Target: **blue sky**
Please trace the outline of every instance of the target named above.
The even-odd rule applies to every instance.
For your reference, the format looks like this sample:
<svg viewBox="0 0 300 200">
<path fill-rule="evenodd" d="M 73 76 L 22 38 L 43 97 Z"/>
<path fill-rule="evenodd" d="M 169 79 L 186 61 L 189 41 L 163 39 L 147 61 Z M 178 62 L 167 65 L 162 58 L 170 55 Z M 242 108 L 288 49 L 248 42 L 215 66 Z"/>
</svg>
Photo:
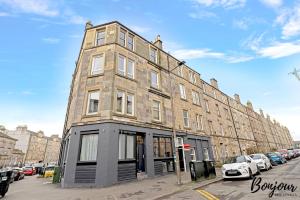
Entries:
<svg viewBox="0 0 300 200">
<path fill-rule="evenodd" d="M 234 93 L 240 94 L 242 101 L 251 100 L 256 109 L 263 108 L 265 112 L 289 128 L 294 138 L 300 140 L 300 81 L 288 73 L 295 68 L 300 69 L 300 1 L 264 0 L 179 0 L 170 1 L 112 0 L 105 1 L 93 0 L 70 1 L 61 0 L 0 0 L 0 21 L 1 29 L 0 45 L 0 123 L 11 129 L 15 128 L 18 124 L 27 124 L 31 130 L 43 130 L 47 135 L 54 134 L 61 134 L 66 110 L 67 101 L 71 79 L 83 35 L 84 25 L 87 20 L 91 20 L 94 25 L 117 20 L 151 41 L 160 33 L 165 49 L 175 56 L 186 61 L 188 65 L 197 70 L 206 81 L 213 77 L 218 80 L 220 88 L 232 97 Z"/>
</svg>

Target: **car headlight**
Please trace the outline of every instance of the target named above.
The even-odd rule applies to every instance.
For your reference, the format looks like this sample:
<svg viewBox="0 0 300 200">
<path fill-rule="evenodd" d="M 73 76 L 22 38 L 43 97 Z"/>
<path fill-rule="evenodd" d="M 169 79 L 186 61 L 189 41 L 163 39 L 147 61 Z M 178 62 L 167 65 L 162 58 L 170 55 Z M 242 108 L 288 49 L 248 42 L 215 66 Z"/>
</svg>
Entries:
<svg viewBox="0 0 300 200">
<path fill-rule="evenodd" d="M 244 165 L 243 165 L 242 165 L 237 168 L 239 169 L 244 169 L 248 167 Z"/>
</svg>

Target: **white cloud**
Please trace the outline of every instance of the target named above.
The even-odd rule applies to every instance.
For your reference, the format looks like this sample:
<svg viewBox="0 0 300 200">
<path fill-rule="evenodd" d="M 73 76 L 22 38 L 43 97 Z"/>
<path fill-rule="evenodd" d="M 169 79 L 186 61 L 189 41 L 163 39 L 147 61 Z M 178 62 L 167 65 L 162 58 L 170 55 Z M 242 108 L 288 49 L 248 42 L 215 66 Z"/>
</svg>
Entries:
<svg viewBox="0 0 300 200">
<path fill-rule="evenodd" d="M 135 25 L 129 25 L 129 28 L 136 32 L 140 34 L 146 33 L 146 32 L 150 31 L 150 28 L 148 27 L 139 26 Z"/>
<path fill-rule="evenodd" d="M 21 94 L 26 96 L 33 95 L 35 94 L 33 92 L 28 90 L 25 90 L 21 92 Z"/>
<path fill-rule="evenodd" d="M 0 12 L 0 17 L 10 16 L 9 15 L 11 14 L 4 12 Z"/>
<path fill-rule="evenodd" d="M 59 15 L 59 10 L 56 9 L 52 7 L 49 1 L 45 0 L 0 0 L 0 4 L 4 5 L 10 8 L 15 12 L 26 13 L 30 13 L 45 16 L 51 17 Z"/>
<path fill-rule="evenodd" d="M 233 26 L 239 29 L 243 30 L 247 30 L 248 28 L 248 21 L 244 19 L 240 19 L 242 20 L 234 20 L 233 22 Z"/>
<path fill-rule="evenodd" d="M 255 58 L 251 56 L 241 55 L 234 55 L 236 54 L 228 55 L 227 54 L 220 52 L 216 52 L 209 49 L 179 49 L 181 50 L 176 50 L 171 53 L 177 58 L 181 60 L 198 59 L 205 58 L 209 58 L 222 60 L 229 63 L 237 63 L 249 61 Z"/>
<path fill-rule="evenodd" d="M 297 42 L 277 42 L 269 46 L 259 48 L 256 52 L 263 57 L 268 57 L 272 59 L 273 59 L 290 56 L 295 54 L 299 54 L 300 52 L 300 41 L 295 41 Z"/>
<path fill-rule="evenodd" d="M 58 38 L 48 37 L 46 38 L 42 38 L 42 39 L 45 43 L 52 44 L 56 44 L 60 42 L 60 39 Z"/>
<path fill-rule="evenodd" d="M 217 15 L 215 13 L 203 10 L 199 10 L 199 11 L 191 13 L 189 13 L 189 16 L 194 19 L 198 19 L 209 18 L 217 18 Z"/>
<path fill-rule="evenodd" d="M 226 9 L 232 9 L 244 7 L 246 3 L 246 0 L 192 0 L 198 4 L 208 7 L 222 7 Z"/>
<path fill-rule="evenodd" d="M 283 3 L 282 0 L 260 0 L 262 3 L 270 7 L 277 8 L 275 7 L 280 7 L 282 4 Z"/>
</svg>

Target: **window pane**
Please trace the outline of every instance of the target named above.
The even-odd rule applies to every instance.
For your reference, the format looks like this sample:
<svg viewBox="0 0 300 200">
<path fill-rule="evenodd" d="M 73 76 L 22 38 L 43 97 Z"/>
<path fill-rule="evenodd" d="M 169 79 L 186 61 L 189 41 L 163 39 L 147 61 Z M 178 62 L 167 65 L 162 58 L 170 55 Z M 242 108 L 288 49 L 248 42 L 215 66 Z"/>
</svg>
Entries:
<svg viewBox="0 0 300 200">
<path fill-rule="evenodd" d="M 160 148 L 159 157 L 165 157 L 165 138 L 160 138 L 159 140 L 159 144 Z"/>
<path fill-rule="evenodd" d="M 180 84 L 179 86 L 180 90 L 180 94 L 181 98 L 186 99 L 185 89 L 184 85 Z"/>
<path fill-rule="evenodd" d="M 125 159 L 125 151 L 126 153 L 125 148 L 125 141 L 126 135 L 124 134 L 119 134 L 119 159 Z"/>
<path fill-rule="evenodd" d="M 158 74 L 156 72 L 152 71 L 151 74 L 151 86 L 157 88 L 158 88 Z"/>
<path fill-rule="evenodd" d="M 160 102 L 156 101 L 153 101 L 152 109 L 153 119 L 158 120 L 160 120 Z"/>
<path fill-rule="evenodd" d="M 93 75 L 98 74 L 103 72 L 103 68 L 104 62 L 103 55 L 99 55 L 95 57 L 93 57 L 92 68 L 92 72 L 91 74 Z"/>
<path fill-rule="evenodd" d="M 126 35 L 124 31 L 122 30 L 121 29 L 119 37 L 120 45 L 125 46 L 125 35 Z"/>
<path fill-rule="evenodd" d="M 119 56 L 118 67 L 118 73 L 124 76 L 125 74 L 125 58 L 123 56 Z"/>
<path fill-rule="evenodd" d="M 133 159 L 135 158 L 134 153 L 134 136 L 128 135 L 127 135 L 127 152 L 126 159 Z"/>
<path fill-rule="evenodd" d="M 128 77 L 133 79 L 134 77 L 134 62 L 132 60 L 128 59 L 127 70 L 127 75 Z"/>
<path fill-rule="evenodd" d="M 168 157 L 172 157 L 172 147 L 171 138 L 165 138 L 166 144 L 166 148 L 165 153 L 166 151 L 165 156 Z"/>
<path fill-rule="evenodd" d="M 80 160 L 81 161 L 95 161 L 97 160 L 96 155 L 97 157 L 97 152 L 98 138 L 98 134 L 93 134 L 89 135 L 82 135 L 81 142 Z"/>
<path fill-rule="evenodd" d="M 209 160 L 209 156 L 208 149 L 207 148 L 203 148 L 204 160 Z M 217 156 L 216 155 L 216 157 L 217 157 Z"/>
<path fill-rule="evenodd" d="M 97 40 L 96 44 L 99 45 L 100 45 L 104 44 L 105 38 L 105 32 L 103 29 L 102 31 L 98 31 L 97 34 Z"/>
<path fill-rule="evenodd" d="M 123 113 L 123 106 L 124 96 L 124 92 L 118 91 L 117 94 L 117 112 L 119 112 Z"/>
<path fill-rule="evenodd" d="M 88 109 L 88 113 L 94 113 L 98 112 L 99 96 L 99 92 L 92 92 L 89 94 Z"/>
<path fill-rule="evenodd" d="M 190 126 L 189 125 L 188 112 L 187 111 L 183 111 L 184 125 L 186 127 Z"/>
<path fill-rule="evenodd" d="M 159 138 L 155 137 L 153 139 L 153 155 L 154 157 L 158 157 L 159 155 L 159 144 L 158 139 Z"/>
<path fill-rule="evenodd" d="M 133 95 L 128 95 L 127 98 L 127 114 L 133 115 L 133 111 L 134 97 Z"/>
<path fill-rule="evenodd" d="M 157 53 L 156 49 L 152 48 L 150 48 L 150 59 L 151 61 L 156 63 L 157 59 Z"/>
<path fill-rule="evenodd" d="M 133 50 L 133 35 L 128 34 L 130 35 L 128 35 L 128 40 L 127 47 L 131 50 Z"/>
</svg>

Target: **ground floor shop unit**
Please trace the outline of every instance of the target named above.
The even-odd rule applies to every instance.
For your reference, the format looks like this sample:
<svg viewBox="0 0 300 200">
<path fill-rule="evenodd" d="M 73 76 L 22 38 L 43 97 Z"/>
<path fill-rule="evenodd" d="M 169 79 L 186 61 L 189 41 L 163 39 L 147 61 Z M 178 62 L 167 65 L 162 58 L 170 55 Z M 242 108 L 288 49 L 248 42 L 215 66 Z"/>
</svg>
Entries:
<svg viewBox="0 0 300 200">
<path fill-rule="evenodd" d="M 175 173 L 175 150 L 172 130 L 166 130 L 149 128 L 132 125 L 108 122 L 110 123 L 103 123 L 88 125 L 75 126 L 70 129 L 68 135 L 63 142 L 63 154 L 61 159 L 62 175 L 61 183 L 63 187 L 103 187 L 126 181 L 135 180 L 141 178 L 159 176 L 170 173 Z M 189 161 L 213 160 L 213 156 L 211 144 L 209 137 L 190 134 L 187 132 L 176 132 L 177 138 L 176 142 L 179 146 L 179 157 L 181 170 L 189 171 Z M 188 145 L 188 149 L 183 148 Z"/>
</svg>

